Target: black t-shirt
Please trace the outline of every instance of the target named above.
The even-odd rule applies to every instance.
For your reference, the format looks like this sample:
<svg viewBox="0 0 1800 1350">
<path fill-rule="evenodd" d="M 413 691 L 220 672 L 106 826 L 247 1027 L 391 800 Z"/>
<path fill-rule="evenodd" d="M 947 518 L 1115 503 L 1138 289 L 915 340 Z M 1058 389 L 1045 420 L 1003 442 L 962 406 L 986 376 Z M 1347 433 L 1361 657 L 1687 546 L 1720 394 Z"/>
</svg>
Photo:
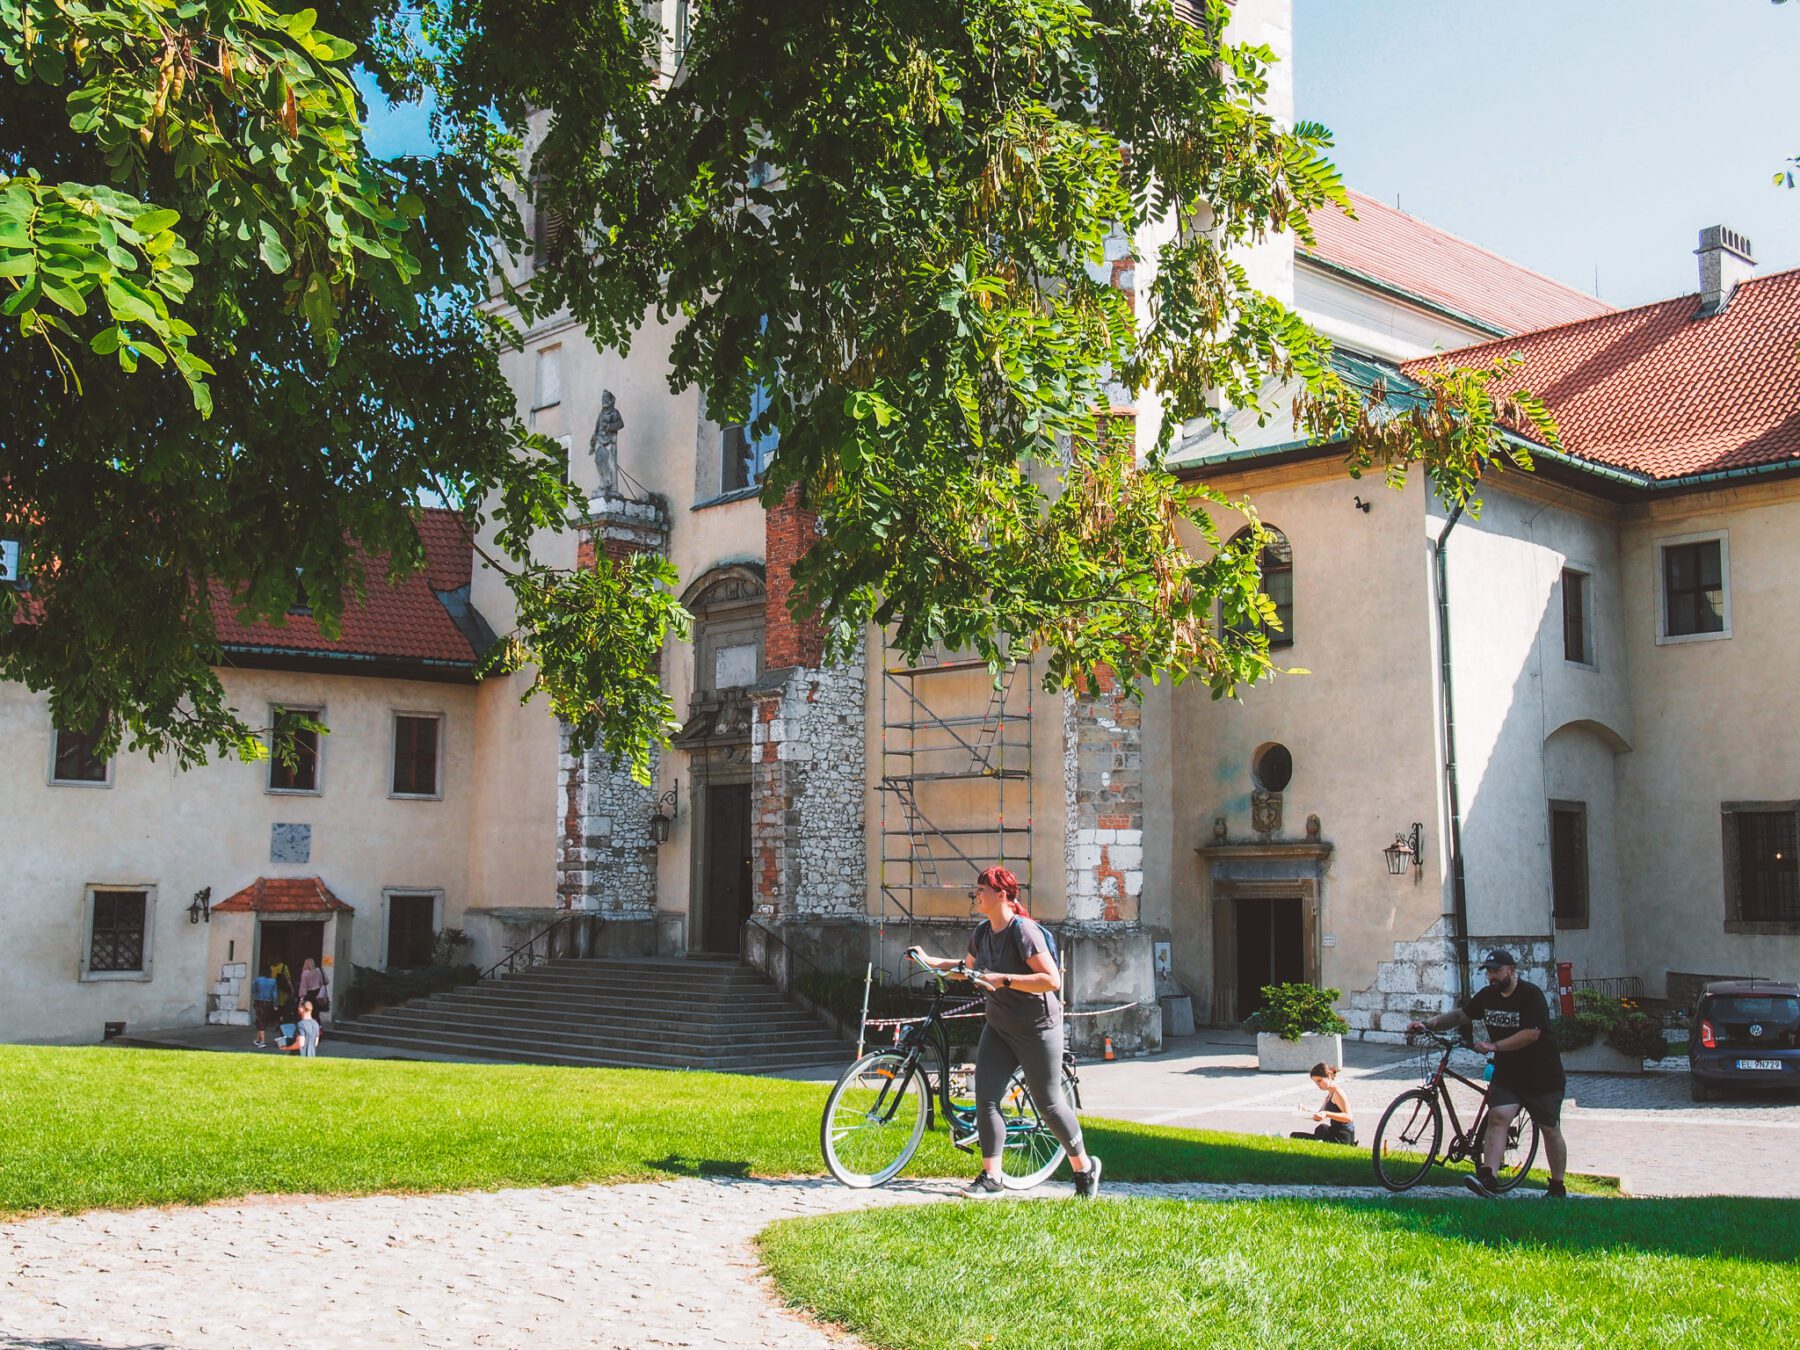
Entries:
<svg viewBox="0 0 1800 1350">
<path fill-rule="evenodd" d="M 1536 1040 L 1521 1049 L 1495 1052 L 1494 1082 L 1520 1093 L 1541 1093 L 1561 1090 L 1566 1082 L 1558 1045 L 1549 1026 L 1549 1010 L 1545 995 L 1537 985 L 1518 980 L 1511 995 L 1504 995 L 1492 985 L 1480 989 L 1462 1005 L 1469 1018 L 1485 1020 L 1488 1042 L 1499 1042 L 1524 1029 L 1537 1029 L 1540 1034 Z"/>
</svg>

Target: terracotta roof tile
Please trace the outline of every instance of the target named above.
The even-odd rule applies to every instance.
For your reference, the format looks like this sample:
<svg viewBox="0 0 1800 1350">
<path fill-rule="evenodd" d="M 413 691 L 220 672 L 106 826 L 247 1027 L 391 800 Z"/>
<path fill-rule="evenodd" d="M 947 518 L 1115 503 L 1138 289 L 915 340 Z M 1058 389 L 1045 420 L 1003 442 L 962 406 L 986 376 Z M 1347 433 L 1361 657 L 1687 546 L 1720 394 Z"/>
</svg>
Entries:
<svg viewBox="0 0 1800 1350">
<path fill-rule="evenodd" d="M 1306 252 L 1322 261 L 1352 270 L 1509 333 L 1528 331 L 1613 312 L 1605 303 L 1358 192 L 1349 192 L 1356 220 L 1334 207 L 1311 218 L 1317 243 Z"/>
<path fill-rule="evenodd" d="M 1800 268 L 1740 283 L 1723 313 L 1696 319 L 1699 296 L 1691 295 L 1406 363 L 1402 369 L 1416 371 L 1446 364 L 1479 365 L 1516 351 L 1524 361 L 1507 386 L 1528 388 L 1544 400 L 1557 421 L 1566 451 L 1580 458 L 1662 479 L 1800 459 Z"/>
<path fill-rule="evenodd" d="M 212 912 L 303 913 L 354 913 L 353 907 L 335 897 L 319 878 L 265 878 L 255 881 L 212 908 Z"/>
<path fill-rule="evenodd" d="M 423 512 L 418 529 L 427 554 L 426 569 L 390 586 L 386 580 L 386 555 L 364 555 L 363 564 L 368 586 L 364 603 L 345 607 L 337 639 L 326 638 L 310 614 L 288 614 L 283 623 L 241 622 L 226 590 L 213 587 L 214 615 L 220 641 L 228 649 L 251 649 L 303 655 L 331 653 L 386 660 L 414 660 L 472 666 L 477 654 L 434 592 L 454 590 L 470 583 L 472 545 L 453 512 L 435 509 Z"/>
</svg>

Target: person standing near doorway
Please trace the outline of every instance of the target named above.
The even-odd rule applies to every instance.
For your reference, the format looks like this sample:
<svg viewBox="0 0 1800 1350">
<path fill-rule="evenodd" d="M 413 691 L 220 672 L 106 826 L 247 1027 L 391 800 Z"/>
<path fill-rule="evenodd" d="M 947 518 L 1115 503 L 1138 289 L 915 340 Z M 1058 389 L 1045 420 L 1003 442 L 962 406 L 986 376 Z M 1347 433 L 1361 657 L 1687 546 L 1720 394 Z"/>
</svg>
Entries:
<svg viewBox="0 0 1800 1350">
<path fill-rule="evenodd" d="M 966 966 L 985 995 L 985 1022 L 976 1054 L 977 1124 L 983 1171 L 963 1191 L 969 1196 L 999 1193 L 1005 1123 L 1000 1104 L 1014 1071 L 1022 1068 L 1028 1090 L 1055 1137 L 1063 1144 L 1071 1161 L 1077 1194 L 1088 1199 L 1098 1195 L 1101 1161 L 1086 1154 L 1079 1122 L 1061 1087 L 1064 1023 L 1059 997 L 1060 975 L 1043 933 L 1020 901 L 1017 877 L 1005 867 L 991 867 L 981 872 L 970 898 L 985 920 L 972 934 L 963 958 L 929 958 L 917 947 L 908 950 L 922 963 L 937 969 Z"/>
<path fill-rule="evenodd" d="M 267 1030 L 276 1022 L 276 1009 L 279 985 L 274 973 L 275 967 L 270 967 L 269 973 L 256 976 L 252 981 L 251 993 L 256 1034 L 252 1044 L 256 1048 L 267 1048 Z"/>
<path fill-rule="evenodd" d="M 1481 1196 L 1497 1195 L 1495 1170 L 1503 1155 L 1507 1130 L 1522 1108 L 1530 1113 L 1543 1140 L 1550 1176 L 1546 1198 L 1565 1198 L 1566 1142 L 1560 1128 L 1560 1114 L 1566 1087 L 1566 1078 L 1543 990 L 1518 978 L 1515 956 L 1503 949 L 1490 950 L 1482 962 L 1488 985 L 1468 998 L 1460 1009 L 1410 1024 L 1408 1030 L 1469 1026 L 1474 1019 L 1483 1020 L 1489 1039 L 1475 1042 L 1475 1050 L 1494 1056 L 1494 1068 L 1481 1166 L 1464 1184 Z"/>
<path fill-rule="evenodd" d="M 308 1002 L 317 1006 L 319 992 L 325 986 L 325 979 L 322 971 L 311 957 L 306 957 L 298 981 L 298 996 L 303 1003 Z"/>
</svg>

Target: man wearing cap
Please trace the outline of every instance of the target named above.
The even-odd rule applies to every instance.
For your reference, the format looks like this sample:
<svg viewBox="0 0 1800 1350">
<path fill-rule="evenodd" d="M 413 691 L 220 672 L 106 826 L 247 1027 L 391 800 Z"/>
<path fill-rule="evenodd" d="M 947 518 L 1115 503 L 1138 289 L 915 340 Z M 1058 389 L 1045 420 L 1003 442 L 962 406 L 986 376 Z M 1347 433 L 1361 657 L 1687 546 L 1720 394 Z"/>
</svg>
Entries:
<svg viewBox="0 0 1800 1350">
<path fill-rule="evenodd" d="M 1559 1049 L 1551 1030 L 1548 1002 L 1540 987 L 1518 979 L 1516 958 L 1508 950 L 1489 950 L 1481 964 L 1488 984 L 1468 998 L 1459 1009 L 1410 1024 L 1409 1030 L 1461 1027 L 1483 1019 L 1489 1040 L 1475 1042 L 1475 1050 L 1494 1055 L 1494 1068 L 1482 1162 L 1466 1184 L 1480 1195 L 1495 1195 L 1495 1169 L 1503 1155 L 1506 1130 L 1522 1108 L 1530 1113 L 1542 1138 L 1550 1175 L 1547 1198 L 1565 1197 L 1566 1143 L 1560 1130 L 1560 1114 L 1566 1082 Z"/>
</svg>

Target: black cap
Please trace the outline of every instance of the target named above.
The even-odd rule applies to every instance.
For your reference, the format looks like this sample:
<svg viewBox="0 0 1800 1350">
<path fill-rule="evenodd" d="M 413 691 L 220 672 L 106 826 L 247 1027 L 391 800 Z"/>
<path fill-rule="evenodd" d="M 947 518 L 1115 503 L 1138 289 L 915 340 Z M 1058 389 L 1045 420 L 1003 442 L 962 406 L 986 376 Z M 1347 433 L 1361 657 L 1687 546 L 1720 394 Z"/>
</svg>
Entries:
<svg viewBox="0 0 1800 1350">
<path fill-rule="evenodd" d="M 1483 970 L 1488 970 L 1500 967 L 1517 967 L 1517 962 L 1512 953 L 1504 949 L 1489 950 L 1481 963 Z"/>
</svg>

